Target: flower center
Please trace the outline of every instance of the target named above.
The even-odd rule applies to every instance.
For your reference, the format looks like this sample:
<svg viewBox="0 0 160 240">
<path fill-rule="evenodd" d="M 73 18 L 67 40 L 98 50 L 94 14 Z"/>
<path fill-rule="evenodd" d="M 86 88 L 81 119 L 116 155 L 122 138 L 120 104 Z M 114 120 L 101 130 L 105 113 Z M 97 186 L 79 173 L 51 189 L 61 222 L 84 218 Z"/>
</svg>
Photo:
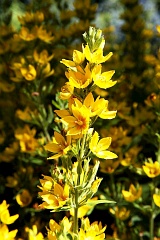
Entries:
<svg viewBox="0 0 160 240">
<path fill-rule="evenodd" d="M 83 124 L 83 121 L 79 120 L 76 120 L 75 123 L 80 126 L 84 125 Z"/>
</svg>

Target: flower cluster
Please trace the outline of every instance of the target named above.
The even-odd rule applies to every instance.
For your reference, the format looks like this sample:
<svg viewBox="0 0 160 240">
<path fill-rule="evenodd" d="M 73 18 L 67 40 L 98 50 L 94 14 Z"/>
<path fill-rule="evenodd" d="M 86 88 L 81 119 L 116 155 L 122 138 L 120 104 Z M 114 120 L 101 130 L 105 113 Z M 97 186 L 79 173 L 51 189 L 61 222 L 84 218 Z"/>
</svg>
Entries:
<svg viewBox="0 0 160 240">
<path fill-rule="evenodd" d="M 4 199 L 3 201 L 0 205 L 0 239 L 5 239 L 12 240 L 14 239 L 16 235 L 18 230 L 17 229 L 15 230 L 9 231 L 7 224 L 8 225 L 9 225 L 13 223 L 17 220 L 19 216 L 18 214 L 12 216 L 11 217 L 8 209 L 9 206 Z"/>
<path fill-rule="evenodd" d="M 53 159 L 57 161 L 61 156 L 62 166 L 58 166 L 51 172 L 51 176 L 45 176 L 40 181 L 41 185 L 39 189 L 43 190 L 39 194 L 44 202 L 39 206 L 54 211 L 70 210 L 73 217 L 73 227 L 70 223 L 63 225 L 69 219 L 63 219 L 60 226 L 51 219 L 50 226 L 51 230 L 48 231 L 48 238 L 51 239 L 56 235 L 56 239 L 70 235 L 75 239 L 85 239 L 89 237 L 92 239 L 104 239 L 104 232 L 105 228 L 102 229 L 101 224 L 93 223 L 91 226 L 88 219 L 82 220 L 82 228 L 79 229 L 78 225 L 79 211 L 83 211 L 81 208 L 90 204 L 97 205 L 95 204 L 111 201 L 103 200 L 90 200 L 97 191 L 102 179 L 97 177 L 97 173 L 99 165 L 99 161 L 95 161 L 95 163 L 90 166 L 91 157 L 95 156 L 99 159 L 104 159 L 104 160 L 117 158 L 117 154 L 108 151 L 111 141 L 111 137 L 100 138 L 98 132 L 94 130 L 93 125 L 97 118 L 108 119 L 113 119 L 116 115 L 116 111 L 109 111 L 108 106 L 108 100 L 98 97 L 95 98 L 94 88 L 99 87 L 105 89 L 114 86 L 117 81 L 112 81 L 113 71 L 102 72 L 102 63 L 108 60 L 112 56 L 112 52 L 103 57 L 103 50 L 105 43 L 101 30 L 90 27 L 89 32 L 83 35 L 87 45 L 82 45 L 82 52 L 75 50 L 73 52 L 73 61 L 63 59 L 61 62 L 68 67 L 66 74 L 68 81 L 62 89 L 60 97 L 68 101 L 68 109 L 54 110 L 59 118 L 60 132 L 54 131 L 53 141 L 48 143 L 45 147 L 45 149 L 55 154 L 47 159 Z M 73 164 L 72 159 L 75 159 Z"/>
</svg>

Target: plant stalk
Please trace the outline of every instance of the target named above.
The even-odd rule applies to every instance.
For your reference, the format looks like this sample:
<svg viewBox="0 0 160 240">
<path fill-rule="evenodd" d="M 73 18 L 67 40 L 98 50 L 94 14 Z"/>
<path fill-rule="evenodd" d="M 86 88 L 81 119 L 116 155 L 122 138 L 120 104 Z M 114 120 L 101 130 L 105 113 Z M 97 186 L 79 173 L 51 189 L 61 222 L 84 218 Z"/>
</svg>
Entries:
<svg viewBox="0 0 160 240">
<path fill-rule="evenodd" d="M 78 191 L 79 190 L 75 189 L 75 203 L 74 214 L 73 223 L 74 223 L 73 227 L 73 231 L 75 235 L 74 238 L 74 240 L 78 240 Z"/>
<path fill-rule="evenodd" d="M 75 186 L 75 205 L 74 210 L 73 225 L 73 231 L 75 235 L 74 236 L 74 240 L 78 240 L 78 207 L 79 209 L 78 201 L 79 193 L 77 188 Z M 82 143 L 80 151 L 80 156 L 77 158 L 79 162 L 78 164 L 82 165 L 81 164 L 84 154 L 85 145 L 86 139 L 86 134 L 83 136 Z M 76 173 L 78 174 L 77 181 L 77 187 L 80 183 L 80 174 L 82 173 L 78 172 Z"/>
<path fill-rule="evenodd" d="M 152 205 L 152 210 L 150 218 L 150 240 L 153 240 L 154 238 L 154 202 L 152 198 L 152 203 L 151 207 Z"/>
</svg>

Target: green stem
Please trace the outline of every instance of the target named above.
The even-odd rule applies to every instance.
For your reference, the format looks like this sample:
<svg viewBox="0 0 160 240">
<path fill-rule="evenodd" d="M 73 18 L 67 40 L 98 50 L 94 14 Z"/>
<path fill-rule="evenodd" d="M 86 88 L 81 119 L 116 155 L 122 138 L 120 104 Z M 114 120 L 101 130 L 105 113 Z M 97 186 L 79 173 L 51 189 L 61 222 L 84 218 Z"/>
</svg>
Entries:
<svg viewBox="0 0 160 240">
<path fill-rule="evenodd" d="M 86 143 L 85 139 L 86 141 L 86 135 L 85 133 L 82 140 L 82 144 L 80 152 L 80 158 L 81 162 L 84 155 L 85 141 Z"/>
<path fill-rule="evenodd" d="M 154 179 L 153 179 L 151 187 L 151 200 L 152 198 L 151 203 L 151 208 L 150 223 L 150 240 L 153 240 L 154 238 L 154 216 L 155 218 L 154 210 L 155 206 L 153 198 L 153 194 L 155 193 L 155 184 Z"/>
<path fill-rule="evenodd" d="M 115 186 L 114 177 L 113 173 L 110 174 L 111 188 L 112 197 L 115 201 L 116 197 L 116 190 Z"/>
<path fill-rule="evenodd" d="M 44 131 L 44 132 L 47 142 L 50 142 L 51 140 L 50 136 L 46 127 L 42 126 Z"/>
<path fill-rule="evenodd" d="M 73 227 L 73 231 L 75 235 L 74 238 L 74 240 L 78 240 L 78 206 L 79 208 L 78 203 L 78 191 L 79 190 L 75 189 L 75 205 L 74 212 L 73 225 L 74 223 Z"/>
<path fill-rule="evenodd" d="M 81 171 L 79 172 L 78 170 L 77 175 L 78 173 L 77 184 L 76 182 L 77 186 L 75 186 L 75 200 L 74 204 L 75 202 L 74 210 L 73 225 L 73 231 L 75 235 L 74 236 L 74 240 L 78 240 L 78 210 L 79 206 L 78 201 L 79 193 L 77 188 L 76 188 L 80 183 L 80 177 Z M 78 158 L 78 164 L 81 165 L 82 160 L 84 156 L 84 152 L 86 139 L 86 133 L 83 137 L 80 151 L 80 154 Z"/>
<path fill-rule="evenodd" d="M 150 240 L 153 240 L 154 238 L 154 205 L 153 196 L 152 199 L 152 203 L 151 207 L 152 205 L 152 210 L 150 218 Z"/>
</svg>

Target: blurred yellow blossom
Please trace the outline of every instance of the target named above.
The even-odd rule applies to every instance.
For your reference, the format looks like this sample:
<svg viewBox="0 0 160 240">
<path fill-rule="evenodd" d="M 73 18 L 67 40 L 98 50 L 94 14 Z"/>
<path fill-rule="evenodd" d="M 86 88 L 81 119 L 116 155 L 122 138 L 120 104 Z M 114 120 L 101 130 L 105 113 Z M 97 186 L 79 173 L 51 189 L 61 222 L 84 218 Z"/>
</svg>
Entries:
<svg viewBox="0 0 160 240">
<path fill-rule="evenodd" d="M 29 121 L 33 118 L 30 116 L 34 115 L 34 117 L 37 113 L 35 109 L 35 111 L 33 111 L 28 107 L 27 107 L 23 110 L 17 109 L 16 112 L 16 116 L 20 119 L 24 121 Z"/>
<path fill-rule="evenodd" d="M 48 63 L 45 65 L 46 66 L 42 68 L 42 72 L 41 73 L 44 78 L 46 78 L 54 74 L 54 69 L 51 70 L 51 66 L 50 63 Z"/>
<path fill-rule="evenodd" d="M 6 180 L 7 180 L 6 186 L 9 187 L 13 188 L 17 186 L 18 184 L 18 179 L 17 181 L 16 176 L 12 177 L 13 176 L 7 176 Z"/>
<path fill-rule="evenodd" d="M 133 202 L 140 198 L 142 193 L 142 189 L 141 185 L 137 190 L 133 184 L 131 184 L 129 188 L 129 191 L 122 190 L 123 197 L 124 197 L 126 201 L 131 202 Z"/>
<path fill-rule="evenodd" d="M 125 156 L 120 156 L 120 161 L 122 166 L 128 166 L 133 165 L 133 166 L 135 165 L 135 161 L 139 152 L 140 152 L 141 148 L 142 147 L 134 146 L 128 150 L 124 155 Z"/>
<path fill-rule="evenodd" d="M 54 54 L 53 54 L 49 56 L 48 51 L 45 49 L 39 53 L 38 53 L 36 49 L 35 49 L 33 53 L 34 60 L 38 63 L 43 65 L 48 63 L 54 56 Z"/>
<path fill-rule="evenodd" d="M 29 229 L 27 226 L 25 229 L 26 232 L 28 232 L 28 240 L 43 240 L 44 238 L 41 232 L 38 233 L 37 227 L 38 226 L 34 225 L 33 224 L 32 229 Z"/>
<path fill-rule="evenodd" d="M 18 204 L 22 207 L 26 207 L 27 206 L 31 203 L 32 199 L 32 197 L 30 193 L 27 189 L 22 189 L 16 196 L 16 200 Z"/>
<path fill-rule="evenodd" d="M 2 80 L 1 79 L 0 86 L 0 92 L 3 91 L 4 92 L 8 92 L 6 93 L 11 92 L 15 89 L 15 86 L 12 84 L 6 82 Z"/>
<path fill-rule="evenodd" d="M 26 15 L 20 16 L 18 18 L 19 21 L 22 25 L 26 25 L 24 24 L 34 22 L 38 23 L 42 22 L 44 20 L 44 16 L 43 12 L 39 11 L 33 12 L 35 13 L 31 12 L 29 12 L 29 11 L 24 14 Z"/>
<path fill-rule="evenodd" d="M 119 208 L 117 205 L 114 209 L 112 208 L 109 209 L 112 214 L 116 216 L 115 217 L 123 221 L 127 219 L 130 215 L 130 210 L 126 210 L 128 209 L 124 207 Z"/>
<path fill-rule="evenodd" d="M 0 239 L 3 240 L 14 240 L 18 231 L 17 229 L 15 230 L 9 231 L 8 227 L 6 226 L 8 225 L 2 224 L 0 226 Z"/>
<path fill-rule="evenodd" d="M 36 129 L 33 129 L 35 128 L 30 129 L 29 125 L 25 125 L 24 128 L 20 128 L 16 129 L 15 134 L 16 139 L 18 139 L 20 144 L 21 151 L 24 152 L 28 152 L 32 153 L 32 152 L 34 153 L 39 146 L 38 140 L 35 137 L 36 133 Z"/>
<path fill-rule="evenodd" d="M 26 67 L 24 67 L 20 68 L 20 70 L 22 75 L 27 81 L 31 81 L 35 80 L 37 73 L 35 67 L 32 65 L 30 64 Z"/>
<path fill-rule="evenodd" d="M 18 151 L 19 147 L 18 145 L 19 145 L 17 141 L 16 141 L 12 143 L 3 150 L 3 152 L 1 152 L 0 159 L 0 161 L 7 162 L 9 162 L 13 160 L 17 151 Z"/>
<path fill-rule="evenodd" d="M 107 159 L 106 161 L 101 161 L 100 164 L 100 171 L 104 173 L 112 174 L 116 169 L 119 165 L 120 163 L 120 161 L 116 161 L 111 159 Z"/>
<path fill-rule="evenodd" d="M 31 41 L 35 39 L 36 39 L 37 35 L 37 27 L 33 27 L 31 30 L 26 27 L 22 26 L 20 31 L 19 36 L 20 38 L 26 41 Z"/>
<path fill-rule="evenodd" d="M 47 43 L 49 43 L 54 40 L 54 36 L 52 36 L 52 32 L 46 32 L 48 31 L 44 28 L 42 27 L 44 26 L 41 26 L 36 29 L 37 31 L 37 37 L 41 40 Z"/>
<path fill-rule="evenodd" d="M 156 28 L 158 32 L 159 34 L 160 32 L 160 26 L 159 24 Z"/>
<path fill-rule="evenodd" d="M 145 162 L 145 165 L 142 166 L 144 171 L 148 177 L 153 178 L 160 175 L 160 165 L 158 161 L 154 161 L 156 162 Z"/>
</svg>

